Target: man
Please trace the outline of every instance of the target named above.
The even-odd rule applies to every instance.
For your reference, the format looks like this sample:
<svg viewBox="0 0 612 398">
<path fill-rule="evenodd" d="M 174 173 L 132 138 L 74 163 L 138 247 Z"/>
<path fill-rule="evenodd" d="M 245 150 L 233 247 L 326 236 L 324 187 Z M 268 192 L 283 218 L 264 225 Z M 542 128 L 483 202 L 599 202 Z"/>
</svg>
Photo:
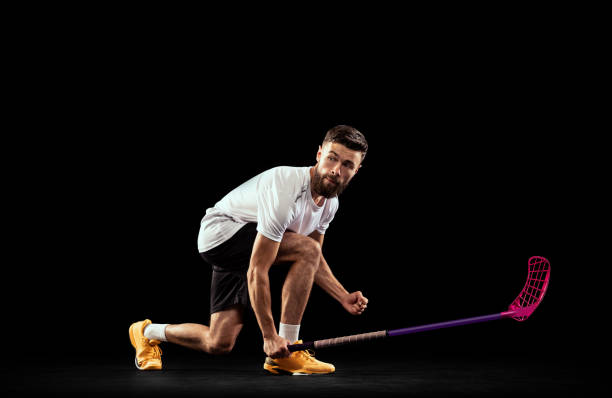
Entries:
<svg viewBox="0 0 612 398">
<path fill-rule="evenodd" d="M 208 210 L 202 221 L 198 239 L 198 248 L 203 259 L 212 265 L 213 271 L 211 286 L 211 315 L 210 326 L 190 323 L 182 324 L 154 324 L 147 320 L 131 324 L 130 339 L 136 350 L 136 367 L 141 370 L 161 369 L 161 351 L 158 346 L 160 342 L 166 341 L 212 354 L 230 353 L 243 326 L 244 309 L 253 310 L 263 336 L 263 349 L 267 356 L 263 368 L 272 373 L 326 374 L 334 372 L 335 366 L 317 360 L 307 351 L 289 352 L 287 345 L 299 342 L 299 327 L 314 282 L 339 302 L 351 314 L 362 314 L 369 302 L 360 291 L 349 293 L 334 276 L 321 251 L 325 233 L 338 208 L 338 197 L 358 171 L 369 147 L 364 135 L 351 126 L 339 125 L 328 131 L 316 155 L 317 164 L 312 167 L 278 167 L 265 171 L 239 186 Z M 272 313 L 268 270 L 273 266 L 287 263 L 291 265 L 283 284 L 280 326 L 277 333 Z"/>
</svg>

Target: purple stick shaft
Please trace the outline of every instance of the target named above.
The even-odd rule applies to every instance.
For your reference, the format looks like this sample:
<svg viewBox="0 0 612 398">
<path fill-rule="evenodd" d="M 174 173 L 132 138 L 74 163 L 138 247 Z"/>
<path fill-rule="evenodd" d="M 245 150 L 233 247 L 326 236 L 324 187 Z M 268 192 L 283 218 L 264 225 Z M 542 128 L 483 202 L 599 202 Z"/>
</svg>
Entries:
<svg viewBox="0 0 612 398">
<path fill-rule="evenodd" d="M 290 352 L 315 348 L 321 348 L 350 343 L 355 343 L 378 338 L 390 337 L 415 333 L 444 328 L 466 325 L 475 323 L 491 321 L 509 317 L 513 315 L 515 311 L 504 312 L 488 315 L 430 324 L 407 328 L 361 334 L 330 339 L 305 342 L 300 344 L 288 345 Z"/>
<path fill-rule="evenodd" d="M 408 334 L 421 332 L 444 328 L 459 326 L 475 323 L 497 320 L 502 318 L 502 313 L 498 313 L 489 315 L 462 319 L 419 326 L 407 328 L 391 330 L 388 331 L 388 336 L 390 337 Z"/>
</svg>

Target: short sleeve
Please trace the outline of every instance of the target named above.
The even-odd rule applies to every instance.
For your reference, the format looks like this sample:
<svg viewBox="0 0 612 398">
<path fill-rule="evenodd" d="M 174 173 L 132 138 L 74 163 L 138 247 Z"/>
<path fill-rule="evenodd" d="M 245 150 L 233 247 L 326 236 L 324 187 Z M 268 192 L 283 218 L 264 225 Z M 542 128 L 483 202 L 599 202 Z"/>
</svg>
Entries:
<svg viewBox="0 0 612 398">
<path fill-rule="evenodd" d="M 332 199 L 331 203 L 326 208 L 322 217 L 319 223 L 316 228 L 317 232 L 324 235 L 334 217 L 338 209 L 339 203 L 337 197 Z"/>
<path fill-rule="evenodd" d="M 278 191 L 269 187 L 262 187 L 257 193 L 257 231 L 273 241 L 280 242 L 285 231 L 293 220 L 295 213 L 295 202 L 293 196 L 289 193 L 282 191 Z"/>
</svg>

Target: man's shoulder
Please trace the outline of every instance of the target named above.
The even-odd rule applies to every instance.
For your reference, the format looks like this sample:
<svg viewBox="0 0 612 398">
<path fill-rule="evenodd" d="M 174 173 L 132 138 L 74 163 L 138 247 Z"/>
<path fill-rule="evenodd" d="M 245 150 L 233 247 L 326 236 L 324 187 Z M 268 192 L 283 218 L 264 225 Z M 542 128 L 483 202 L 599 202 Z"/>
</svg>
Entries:
<svg viewBox="0 0 612 398">
<path fill-rule="evenodd" d="M 303 177 L 308 174 L 309 167 L 284 166 L 276 166 L 266 171 L 266 173 L 269 173 L 283 177 L 290 178 L 296 178 Z"/>
<path fill-rule="evenodd" d="M 338 210 L 339 206 L 339 201 L 338 196 L 333 196 L 335 197 L 329 198 L 326 202 L 326 208 L 328 212 L 334 213 Z"/>
<path fill-rule="evenodd" d="M 278 166 L 264 172 L 265 178 L 269 180 L 270 183 L 274 185 L 276 189 L 290 192 L 301 191 L 303 186 L 308 184 L 308 167 Z"/>
</svg>

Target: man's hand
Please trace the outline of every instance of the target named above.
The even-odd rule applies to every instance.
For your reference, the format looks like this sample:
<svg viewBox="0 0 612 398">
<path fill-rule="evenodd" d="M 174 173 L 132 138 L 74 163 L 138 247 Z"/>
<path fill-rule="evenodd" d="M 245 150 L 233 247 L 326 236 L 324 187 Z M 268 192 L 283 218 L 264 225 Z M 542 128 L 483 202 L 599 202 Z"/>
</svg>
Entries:
<svg viewBox="0 0 612 398">
<path fill-rule="evenodd" d="M 354 315 L 361 315 L 367 307 L 368 299 L 364 297 L 361 291 L 358 291 L 348 294 L 342 298 L 341 303 L 346 310 L 350 313 Z"/>
<path fill-rule="evenodd" d="M 277 335 L 275 337 L 269 338 L 264 338 L 264 351 L 269 357 L 274 358 L 280 358 L 289 356 L 291 353 L 287 347 L 288 345 L 293 344 L 288 340 L 283 338 Z"/>
</svg>

